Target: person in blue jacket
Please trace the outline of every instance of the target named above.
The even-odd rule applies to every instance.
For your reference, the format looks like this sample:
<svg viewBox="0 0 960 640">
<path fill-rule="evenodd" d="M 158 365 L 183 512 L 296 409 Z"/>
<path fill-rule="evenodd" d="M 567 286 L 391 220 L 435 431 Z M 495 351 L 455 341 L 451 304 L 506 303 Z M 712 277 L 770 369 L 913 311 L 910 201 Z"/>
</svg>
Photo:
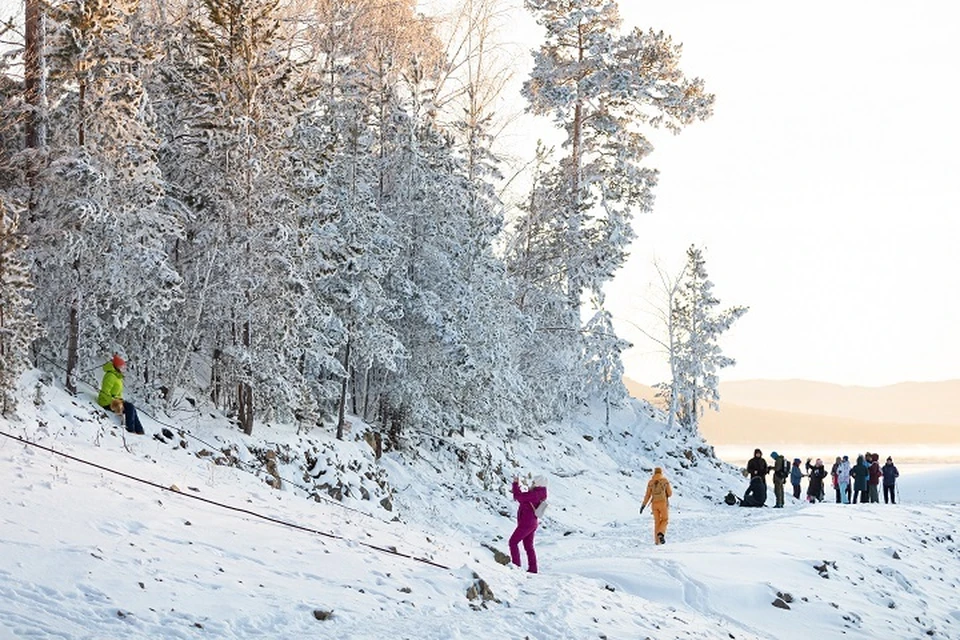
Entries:
<svg viewBox="0 0 960 640">
<path fill-rule="evenodd" d="M 801 462 L 800 458 L 794 458 L 790 473 L 790 477 L 793 490 L 793 495 L 795 499 L 800 499 L 801 493 L 801 478 L 804 476 L 800 467 Z"/>
</svg>

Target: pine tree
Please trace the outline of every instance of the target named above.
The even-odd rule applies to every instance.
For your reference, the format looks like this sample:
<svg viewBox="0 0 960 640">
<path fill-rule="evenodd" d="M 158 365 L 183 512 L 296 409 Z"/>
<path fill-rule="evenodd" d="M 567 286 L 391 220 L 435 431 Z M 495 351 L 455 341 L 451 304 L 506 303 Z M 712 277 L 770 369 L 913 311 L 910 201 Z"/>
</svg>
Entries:
<svg viewBox="0 0 960 640">
<path fill-rule="evenodd" d="M 738 306 L 720 311 L 715 308 L 721 303 L 712 292 L 713 284 L 708 277 L 702 250 L 692 246 L 687 250 L 687 262 L 680 292 L 672 311 L 680 335 L 671 365 L 676 379 L 670 387 L 680 393 L 677 401 L 680 425 L 696 432 L 699 419 L 707 407 L 716 410 L 719 405 L 719 369 L 735 365 L 735 360 L 723 354 L 718 342 L 720 335 L 729 329 L 735 321 L 748 311 L 748 307 Z"/>
<path fill-rule="evenodd" d="M 582 357 L 585 347 L 579 327 L 579 310 L 570 307 L 565 285 L 565 251 L 566 228 L 554 214 L 553 195 L 560 179 L 560 172 L 550 165 L 550 152 L 539 142 L 534 163 L 533 178 L 528 198 L 520 204 L 521 215 L 511 225 L 506 251 L 506 265 L 515 289 L 514 302 L 520 317 L 515 330 L 518 347 L 514 355 L 526 395 L 524 402 L 537 422 L 559 419 L 581 398 L 583 390 Z"/>
<path fill-rule="evenodd" d="M 584 293 L 598 295 L 624 262 L 634 234 L 632 226 L 633 213 L 651 211 L 657 172 L 643 165 L 654 148 L 643 130 L 662 128 L 675 132 L 711 114 L 713 99 L 699 79 L 687 79 L 678 68 L 681 49 L 663 34 L 636 30 L 620 36 L 621 22 L 616 3 L 610 0 L 524 0 L 546 32 L 543 44 L 534 52 L 534 67 L 522 90 L 533 114 L 549 116 L 565 136 L 556 164 L 542 167 L 524 214 L 536 219 L 520 223 L 517 229 L 527 237 L 513 244 L 537 250 L 543 258 L 535 268 L 536 261 L 525 260 L 527 274 L 520 285 L 523 298 L 540 297 L 540 308 L 532 315 L 539 331 L 566 332 L 556 353 L 554 380 L 560 381 L 553 403 L 563 412 L 583 399 L 575 381 L 585 365 L 579 358 L 588 351 L 581 334 L 581 303 Z M 562 295 L 565 311 L 557 306 L 557 294 Z M 535 295 L 531 282 L 542 292 Z"/>
<path fill-rule="evenodd" d="M 705 92 L 702 80 L 685 78 L 679 68 L 681 48 L 662 33 L 635 31 L 618 37 L 621 23 L 616 3 L 609 0 L 524 0 L 546 31 L 546 39 L 534 55 L 534 68 L 522 90 L 534 114 L 551 116 L 567 136 L 552 199 L 555 217 L 565 226 L 564 274 L 566 291 L 571 307 L 579 309 L 583 290 L 598 292 L 624 262 L 633 234 L 631 223 L 633 211 L 651 211 L 657 172 L 642 165 L 654 147 L 640 129 L 644 126 L 677 131 L 696 120 L 710 116 L 714 97 Z"/>
<path fill-rule="evenodd" d="M 185 275 L 189 326 L 178 332 L 177 385 L 183 384 L 195 358 L 210 375 L 208 385 L 214 400 L 235 415 L 243 432 L 252 433 L 256 406 L 266 417 L 291 418 L 303 399 L 306 351 L 314 348 L 324 312 L 313 295 L 305 264 L 308 243 L 302 233 L 300 201 L 293 188 L 289 133 L 311 97 L 287 46 L 292 44 L 278 0 L 206 0 L 185 19 L 189 29 L 182 44 L 171 47 L 157 79 L 163 99 L 156 104 L 166 138 L 176 142 L 167 146 L 161 160 L 164 172 L 188 207 L 185 220 L 186 236 L 175 248 L 174 259 Z M 297 362 L 293 368 L 280 370 L 287 362 Z"/>
<path fill-rule="evenodd" d="M 135 363 L 145 365 L 160 356 L 162 343 L 144 341 L 150 327 L 160 323 L 179 298 L 180 277 L 167 261 L 167 243 L 181 232 L 164 196 L 165 187 L 155 158 L 159 144 L 140 75 L 151 62 L 151 54 L 133 45 L 131 34 L 136 1 L 67 1 L 50 4 L 50 111 L 47 146 L 43 149 L 47 163 L 37 178 L 43 186 L 25 228 L 30 236 L 33 277 L 37 285 L 36 309 L 46 329 L 45 347 L 52 356 L 66 354 L 67 389 L 76 391 L 78 364 L 99 358 L 121 347 Z"/>
<path fill-rule="evenodd" d="M 619 338 L 616 334 L 611 313 L 603 307 L 603 297 L 598 297 L 593 301 L 597 313 L 585 324 L 585 351 L 583 359 L 586 364 L 584 375 L 587 396 L 602 399 L 605 409 L 605 424 L 609 427 L 610 411 L 611 407 L 620 406 L 628 395 L 623 381 L 624 369 L 621 355 L 633 345 Z"/>
<path fill-rule="evenodd" d="M 26 239 L 18 232 L 18 217 L 0 192 L 0 413 L 9 418 L 16 409 L 16 387 L 19 376 L 29 364 L 28 351 L 31 344 L 40 333 L 39 324 L 30 309 L 30 304 L 27 294 L 32 288 L 28 271 L 23 261 L 23 251 Z"/>
</svg>

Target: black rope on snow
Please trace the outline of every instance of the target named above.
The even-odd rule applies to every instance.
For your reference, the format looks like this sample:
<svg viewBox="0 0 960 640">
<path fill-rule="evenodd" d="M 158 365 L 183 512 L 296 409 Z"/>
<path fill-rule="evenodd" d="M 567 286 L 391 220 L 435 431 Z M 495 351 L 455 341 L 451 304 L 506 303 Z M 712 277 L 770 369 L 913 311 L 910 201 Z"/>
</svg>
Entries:
<svg viewBox="0 0 960 640">
<path fill-rule="evenodd" d="M 135 481 L 165 491 L 253 517 L 298 530 L 332 539 L 355 543 L 375 551 L 392 555 L 420 562 L 440 569 L 449 570 L 449 567 L 428 559 L 400 552 L 395 549 L 380 546 L 297 524 L 288 522 L 249 510 L 183 492 L 119 471 L 56 450 L 8 433 L 0 431 L 0 435 L 17 441 L 25 445 L 31 446 L 85 465 Z"/>
<path fill-rule="evenodd" d="M 286 483 L 298 488 L 316 499 L 382 523 L 388 524 L 388 522 L 373 515 L 348 506 L 340 502 L 324 496 L 300 484 L 277 474 L 278 478 Z M 168 427 L 178 432 L 182 436 L 197 441 L 213 450 L 222 451 L 218 446 L 209 443 L 191 433 L 185 428 L 168 423 L 157 418 L 138 406 L 137 411 L 161 425 Z M 237 458 L 235 467 L 243 471 L 266 471 L 264 465 L 254 466 Z M 60 370 L 66 372 L 66 369 L 42 354 L 38 356 Z M 93 384 L 77 376 L 78 381 L 90 387 L 94 392 L 98 392 L 98 388 Z M 94 371 L 95 367 L 86 371 Z"/>
</svg>

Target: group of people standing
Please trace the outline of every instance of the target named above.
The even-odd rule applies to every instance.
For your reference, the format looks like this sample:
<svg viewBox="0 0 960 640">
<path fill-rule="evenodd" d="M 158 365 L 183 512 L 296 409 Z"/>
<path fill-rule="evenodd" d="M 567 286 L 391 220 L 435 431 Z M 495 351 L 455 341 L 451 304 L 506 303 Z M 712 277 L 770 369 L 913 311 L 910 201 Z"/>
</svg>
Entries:
<svg viewBox="0 0 960 640">
<path fill-rule="evenodd" d="M 766 476 L 772 469 L 776 503 L 774 508 L 782 508 L 784 504 L 784 488 L 788 478 L 793 490 L 794 499 L 801 499 L 801 478 L 809 477 L 806 496 L 808 502 L 823 502 L 826 495 L 826 479 L 829 475 L 821 458 L 812 463 L 809 457 L 801 469 L 801 458 L 794 458 L 792 464 L 783 456 L 775 452 L 770 453 L 775 465 L 771 467 L 764 458 L 759 448 L 746 466 L 751 483 L 741 503 L 742 506 L 763 506 L 766 498 Z M 896 484 L 899 472 L 890 456 L 882 467 L 879 462 L 881 456 L 877 453 L 866 452 L 858 456 L 855 463 L 851 464 L 848 456 L 837 456 L 829 474 L 837 503 L 879 503 L 879 488 L 882 484 L 885 503 L 896 503 Z"/>
</svg>

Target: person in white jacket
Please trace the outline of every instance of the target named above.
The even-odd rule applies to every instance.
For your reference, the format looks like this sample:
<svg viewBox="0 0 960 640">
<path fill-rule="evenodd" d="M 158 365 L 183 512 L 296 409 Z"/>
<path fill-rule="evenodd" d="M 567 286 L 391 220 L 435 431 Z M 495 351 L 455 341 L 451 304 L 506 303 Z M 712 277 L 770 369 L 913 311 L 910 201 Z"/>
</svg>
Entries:
<svg viewBox="0 0 960 640">
<path fill-rule="evenodd" d="M 842 504 L 849 504 L 850 500 L 850 464 L 848 455 L 844 455 L 841 462 L 838 467 L 837 476 L 838 486 L 840 493 Z"/>
</svg>

